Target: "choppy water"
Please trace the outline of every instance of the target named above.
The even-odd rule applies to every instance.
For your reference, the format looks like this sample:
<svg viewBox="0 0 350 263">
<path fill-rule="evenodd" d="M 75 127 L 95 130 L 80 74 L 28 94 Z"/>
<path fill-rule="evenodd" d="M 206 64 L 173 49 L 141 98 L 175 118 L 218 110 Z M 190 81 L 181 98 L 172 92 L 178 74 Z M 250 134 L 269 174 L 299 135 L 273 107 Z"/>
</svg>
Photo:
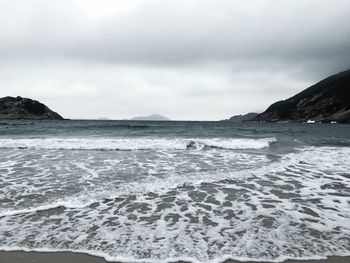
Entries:
<svg viewBox="0 0 350 263">
<path fill-rule="evenodd" d="M 238 124 L 223 122 L 141 122 L 119 121 L 66 121 L 58 122 L 4 121 L 0 124 L 0 249 L 58 250 L 81 251 L 103 256 L 111 260 L 158 262 L 180 258 L 200 262 L 219 262 L 225 258 L 281 261 L 287 258 L 320 258 L 330 255 L 350 255 L 350 126 L 330 124 Z"/>
</svg>

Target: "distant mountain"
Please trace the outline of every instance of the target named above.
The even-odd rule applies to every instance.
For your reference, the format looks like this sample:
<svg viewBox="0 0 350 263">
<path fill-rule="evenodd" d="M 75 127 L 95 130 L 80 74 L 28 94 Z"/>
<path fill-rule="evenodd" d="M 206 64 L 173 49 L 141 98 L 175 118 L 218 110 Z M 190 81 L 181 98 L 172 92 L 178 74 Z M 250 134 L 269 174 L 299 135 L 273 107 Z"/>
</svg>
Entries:
<svg viewBox="0 0 350 263">
<path fill-rule="evenodd" d="M 284 121 L 297 122 L 305 122 L 309 121 L 322 122 L 329 122 L 350 123 L 350 70 L 345 71 L 329 77 L 288 99 L 277 102 L 273 104 L 264 112 L 260 114 L 253 119 L 255 121 L 278 122 Z"/>
<path fill-rule="evenodd" d="M 255 113 L 251 112 L 250 113 L 242 115 L 235 115 L 230 118 L 224 121 L 238 122 L 242 122 L 249 121 L 255 118 L 258 114 L 259 113 Z"/>
<path fill-rule="evenodd" d="M 152 121 L 167 121 L 171 120 L 167 118 L 158 114 L 150 114 L 152 115 L 144 116 L 136 117 L 131 119 L 131 120 L 135 120 Z"/>
<path fill-rule="evenodd" d="M 57 113 L 48 108 L 47 106 L 37 101 L 28 98 L 24 98 L 17 96 L 19 97 L 6 97 L 0 98 L 0 119 L 43 119 L 62 120 L 63 118 Z"/>
</svg>

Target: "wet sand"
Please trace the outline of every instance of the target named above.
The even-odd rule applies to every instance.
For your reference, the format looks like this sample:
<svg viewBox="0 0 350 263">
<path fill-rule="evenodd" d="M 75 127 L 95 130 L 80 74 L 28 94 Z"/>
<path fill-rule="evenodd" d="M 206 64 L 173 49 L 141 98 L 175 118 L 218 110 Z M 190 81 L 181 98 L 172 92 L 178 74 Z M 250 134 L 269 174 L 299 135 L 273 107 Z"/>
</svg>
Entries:
<svg viewBox="0 0 350 263">
<path fill-rule="evenodd" d="M 12 251 L 10 252 L 0 251 L 0 262 L 3 263 L 110 263 L 101 258 L 84 254 L 68 252 L 34 252 Z M 325 260 L 307 260 L 309 261 L 301 260 L 288 260 L 283 263 L 350 263 L 350 257 L 330 257 Z M 238 261 L 228 260 L 223 263 L 241 263 Z M 251 261 L 249 261 L 244 263 L 255 263 Z M 184 262 L 173 262 L 176 263 L 186 263 Z M 264 263 L 263 261 L 258 263 Z"/>
</svg>

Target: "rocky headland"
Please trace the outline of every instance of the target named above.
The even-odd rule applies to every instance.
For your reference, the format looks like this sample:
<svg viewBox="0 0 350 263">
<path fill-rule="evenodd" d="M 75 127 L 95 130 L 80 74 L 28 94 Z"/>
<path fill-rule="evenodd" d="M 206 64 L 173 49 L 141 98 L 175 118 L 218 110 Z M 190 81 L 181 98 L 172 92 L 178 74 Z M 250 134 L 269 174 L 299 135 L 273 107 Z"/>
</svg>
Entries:
<svg viewBox="0 0 350 263">
<path fill-rule="evenodd" d="M 246 114 L 240 115 L 235 115 L 231 117 L 228 119 L 227 119 L 223 121 L 238 122 L 243 122 L 250 121 L 255 118 L 258 114 L 259 113 L 251 112 Z"/>
<path fill-rule="evenodd" d="M 0 119 L 33 119 L 37 120 L 41 119 L 56 120 L 61 120 L 64 118 L 57 113 L 53 111 L 45 105 L 37 101 L 28 98 L 16 97 L 11 97 L 10 96 L 6 97 L 0 98 Z"/>
<path fill-rule="evenodd" d="M 253 121 L 276 122 L 325 122 L 350 123 L 350 70 L 345 71 L 329 77 L 319 82 L 303 91 L 288 99 L 277 102 L 268 107 L 266 111 L 258 115 L 252 119 Z"/>
</svg>

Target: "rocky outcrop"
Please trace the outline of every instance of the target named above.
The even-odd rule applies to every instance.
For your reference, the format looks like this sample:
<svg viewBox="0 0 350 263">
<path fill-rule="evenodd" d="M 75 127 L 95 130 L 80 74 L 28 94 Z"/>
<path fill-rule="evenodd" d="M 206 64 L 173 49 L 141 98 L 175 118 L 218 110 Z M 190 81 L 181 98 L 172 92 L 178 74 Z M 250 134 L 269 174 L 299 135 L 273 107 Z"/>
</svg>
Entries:
<svg viewBox="0 0 350 263">
<path fill-rule="evenodd" d="M 242 122 L 249 121 L 255 118 L 258 114 L 258 113 L 251 112 L 243 115 L 235 115 L 231 117 L 227 120 L 224 121 L 238 122 Z"/>
<path fill-rule="evenodd" d="M 0 99 L 0 119 L 42 119 L 61 120 L 63 119 L 59 114 L 53 111 L 43 104 L 37 101 L 26 98 L 18 97 L 4 97 Z"/>
<path fill-rule="evenodd" d="M 350 70 L 345 71 L 327 78 L 312 86 L 298 94 L 286 100 L 280 101 L 273 104 L 264 112 L 260 114 L 253 119 L 254 121 L 277 122 L 305 122 L 309 121 L 322 122 L 327 122 L 350 123 Z"/>
</svg>

